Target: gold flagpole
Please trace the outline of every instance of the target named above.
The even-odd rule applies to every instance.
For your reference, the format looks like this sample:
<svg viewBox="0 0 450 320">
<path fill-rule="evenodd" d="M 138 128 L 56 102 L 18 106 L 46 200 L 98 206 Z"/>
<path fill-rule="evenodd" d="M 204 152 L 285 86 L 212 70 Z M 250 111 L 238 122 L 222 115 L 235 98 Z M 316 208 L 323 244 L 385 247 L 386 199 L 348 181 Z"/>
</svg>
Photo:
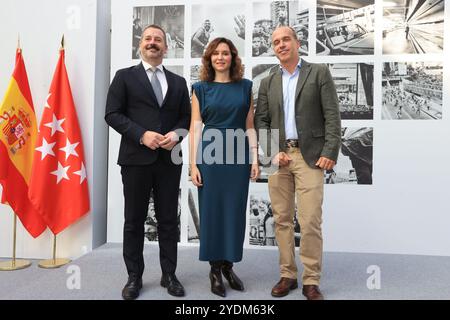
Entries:
<svg viewBox="0 0 450 320">
<path fill-rule="evenodd" d="M 30 266 L 31 264 L 32 263 L 27 260 L 16 260 L 16 250 L 17 228 L 17 217 L 16 213 L 14 213 L 13 224 L 13 249 L 12 260 L 0 263 L 0 271 L 12 271 L 26 268 Z M 17 50 L 21 50 L 20 43 L 20 34 L 18 35 Z"/>
<path fill-rule="evenodd" d="M 16 260 L 16 253 L 17 223 L 17 216 L 14 212 L 13 227 L 13 251 L 12 260 L 0 263 L 0 271 L 12 271 L 26 268 L 30 266 L 31 264 L 32 263 L 27 260 Z"/>
<path fill-rule="evenodd" d="M 49 269 L 58 268 L 71 262 L 71 260 L 70 259 L 62 258 L 56 258 L 56 250 L 57 238 L 56 234 L 54 234 L 53 245 L 53 259 L 43 260 L 39 262 L 38 266 L 42 268 Z M 61 42 L 61 46 L 60 51 L 65 49 L 64 48 L 64 34 L 63 34 Z"/>
</svg>

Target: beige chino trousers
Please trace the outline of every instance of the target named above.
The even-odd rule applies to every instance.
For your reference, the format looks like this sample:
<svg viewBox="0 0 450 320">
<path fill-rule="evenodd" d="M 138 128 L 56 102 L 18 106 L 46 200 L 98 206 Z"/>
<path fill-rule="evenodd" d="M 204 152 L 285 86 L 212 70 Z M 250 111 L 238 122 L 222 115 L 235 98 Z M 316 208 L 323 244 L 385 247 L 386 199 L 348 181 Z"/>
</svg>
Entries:
<svg viewBox="0 0 450 320">
<path fill-rule="evenodd" d="M 321 275 L 323 243 L 321 226 L 322 222 L 322 212 L 324 176 L 322 169 L 313 169 L 305 162 L 299 148 L 288 148 L 286 153 L 292 158 L 288 166 L 282 167 L 269 177 L 268 184 L 275 224 L 276 239 L 279 249 L 280 276 L 297 280 L 297 267 L 295 259 L 294 225 L 295 203 L 295 196 L 297 200 L 298 211 L 297 218 L 299 222 L 301 231 L 300 250 L 300 259 L 304 267 L 302 278 L 303 285 L 319 285 Z"/>
</svg>

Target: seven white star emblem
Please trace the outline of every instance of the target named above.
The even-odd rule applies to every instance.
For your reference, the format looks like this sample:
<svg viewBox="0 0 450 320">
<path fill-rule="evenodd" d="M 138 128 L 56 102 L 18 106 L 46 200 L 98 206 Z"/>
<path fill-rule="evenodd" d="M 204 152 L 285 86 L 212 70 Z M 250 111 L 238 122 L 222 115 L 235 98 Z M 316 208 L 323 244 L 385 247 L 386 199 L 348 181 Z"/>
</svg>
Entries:
<svg viewBox="0 0 450 320">
<path fill-rule="evenodd" d="M 82 163 L 82 166 L 80 170 L 81 171 L 77 171 L 73 173 L 80 176 L 80 183 L 81 185 L 86 178 L 86 170 L 84 164 L 85 163 Z"/>
<path fill-rule="evenodd" d="M 49 155 L 55 156 L 55 154 L 53 150 L 54 145 L 55 147 L 56 142 L 52 143 L 49 144 L 45 139 L 46 138 L 43 138 L 42 145 L 39 147 L 34 150 L 36 150 L 41 152 L 41 160 L 45 159 L 46 156 Z"/>
<path fill-rule="evenodd" d="M 79 142 L 72 144 L 70 142 L 68 138 L 67 139 L 66 145 L 64 148 L 60 148 L 60 150 L 64 151 L 66 154 L 66 162 L 70 155 L 72 155 L 77 156 L 78 158 L 78 154 L 75 149 L 78 146 Z"/>
<path fill-rule="evenodd" d="M 65 118 L 58 120 L 55 115 L 54 113 L 53 116 L 53 121 L 50 123 L 43 125 L 52 129 L 51 136 L 52 136 L 58 131 L 64 133 L 64 129 L 62 128 L 62 124 L 65 120 Z"/>
<path fill-rule="evenodd" d="M 44 107 L 47 108 L 51 109 L 49 108 L 51 108 L 48 101 L 51 95 L 52 95 L 50 92 L 47 97 L 46 102 Z"/>
<path fill-rule="evenodd" d="M 63 179 L 70 180 L 67 174 L 68 169 L 69 171 L 70 166 L 64 167 L 62 165 L 59 161 L 58 164 L 58 169 L 50 173 L 52 174 L 56 176 L 57 176 L 57 185 Z"/>
</svg>

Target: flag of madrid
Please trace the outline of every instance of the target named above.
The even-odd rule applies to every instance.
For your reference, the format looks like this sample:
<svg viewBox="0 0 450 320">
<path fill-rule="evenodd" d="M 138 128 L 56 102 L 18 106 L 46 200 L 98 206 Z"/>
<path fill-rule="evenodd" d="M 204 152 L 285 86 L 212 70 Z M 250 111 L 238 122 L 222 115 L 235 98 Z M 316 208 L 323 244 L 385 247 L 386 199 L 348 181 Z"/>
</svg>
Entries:
<svg viewBox="0 0 450 320">
<path fill-rule="evenodd" d="M 89 197 L 82 138 L 69 81 L 65 64 L 65 51 L 61 48 L 59 59 L 50 88 L 40 124 L 33 162 L 32 173 L 29 191 L 29 198 L 48 226 L 55 235 L 59 233 L 90 211 Z"/>
</svg>

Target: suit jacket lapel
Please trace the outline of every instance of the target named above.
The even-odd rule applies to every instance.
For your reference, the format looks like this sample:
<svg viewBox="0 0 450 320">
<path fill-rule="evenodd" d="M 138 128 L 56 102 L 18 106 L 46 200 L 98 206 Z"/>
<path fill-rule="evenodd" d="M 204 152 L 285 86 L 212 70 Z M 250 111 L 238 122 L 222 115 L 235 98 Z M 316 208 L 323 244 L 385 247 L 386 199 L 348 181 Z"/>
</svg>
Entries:
<svg viewBox="0 0 450 320">
<path fill-rule="evenodd" d="M 269 93 L 271 94 L 278 95 L 276 98 L 278 102 L 277 110 L 278 112 L 280 124 L 280 142 L 284 141 L 285 137 L 285 115 L 284 110 L 283 93 L 282 74 L 280 69 L 278 69 L 275 73 L 272 80 L 274 85 L 275 90 Z"/>
<path fill-rule="evenodd" d="M 172 73 L 168 71 L 165 67 L 163 67 L 166 78 L 167 83 L 168 87 L 167 92 L 165 96 L 161 107 L 163 107 L 165 104 L 170 94 L 173 89 L 173 83 L 174 85 L 173 77 Z"/>
<path fill-rule="evenodd" d="M 295 101 L 297 100 L 304 85 L 309 74 L 311 70 L 310 64 L 302 59 L 301 62 L 300 72 L 299 77 L 297 84 L 295 97 Z"/>
<path fill-rule="evenodd" d="M 151 84 L 145 69 L 144 68 L 141 62 L 140 64 L 136 65 L 135 70 L 134 68 L 137 77 L 139 81 L 144 88 L 145 92 L 147 92 L 154 103 L 150 104 L 156 107 L 158 106 L 158 103 Z"/>
<path fill-rule="evenodd" d="M 278 107 L 284 115 L 283 91 L 282 82 L 282 75 L 280 70 L 277 70 L 273 77 L 273 81 L 275 85 L 275 92 L 270 93 L 272 94 L 276 94 L 277 96 L 277 100 L 279 105 Z"/>
</svg>

